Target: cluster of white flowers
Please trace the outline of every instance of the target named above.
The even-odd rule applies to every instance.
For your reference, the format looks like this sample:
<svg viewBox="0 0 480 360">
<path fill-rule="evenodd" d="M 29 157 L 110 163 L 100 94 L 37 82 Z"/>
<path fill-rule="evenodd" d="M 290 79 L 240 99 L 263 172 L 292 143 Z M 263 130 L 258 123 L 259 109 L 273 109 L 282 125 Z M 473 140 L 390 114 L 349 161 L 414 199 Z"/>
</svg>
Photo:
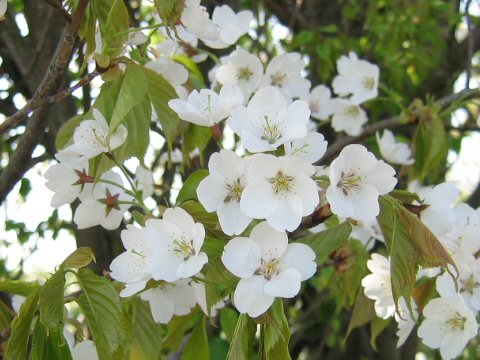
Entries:
<svg viewBox="0 0 480 360">
<path fill-rule="evenodd" d="M 418 206 L 419 217 L 438 238 L 443 246 L 447 249 L 456 265 L 456 269 L 450 266 L 449 272 L 438 269 L 428 272 L 422 269 L 417 275 L 419 279 L 423 277 L 436 277 L 436 289 L 440 297 L 430 300 L 425 306 L 422 313 L 422 321 L 417 331 L 424 344 L 435 349 L 439 349 L 443 359 L 452 359 L 459 356 L 470 340 L 478 334 L 477 316 L 480 310 L 480 261 L 475 257 L 480 247 L 480 210 L 475 210 L 463 203 L 455 206 L 459 194 L 455 186 L 448 182 L 429 188 L 419 188 L 416 184 L 411 185 L 419 194 L 422 201 Z M 405 299 L 401 298 L 398 305 L 397 314 L 393 298 L 390 275 L 390 260 L 375 252 L 367 264 L 371 273 L 361 281 L 366 296 L 375 301 L 375 310 L 378 317 L 387 318 L 394 315 L 398 325 L 399 347 L 403 344 L 417 322 L 421 319 L 417 313 L 415 301 L 412 299 L 413 316 L 407 308 Z"/>
<path fill-rule="evenodd" d="M 314 120 L 330 121 L 334 130 L 358 137 L 367 121 L 367 113 L 360 105 L 378 96 L 379 67 L 361 59 L 353 52 L 337 61 L 338 76 L 334 78 L 331 89 L 324 85 L 313 87 L 306 77 L 305 61 L 299 53 L 285 53 L 274 57 L 266 64 L 257 56 L 240 47 L 223 57 L 210 73 L 211 88 L 187 90 L 188 70 L 174 59 L 176 55 L 191 54 L 200 40 L 208 47 L 219 49 L 234 45 L 248 30 L 252 15 L 250 11 L 235 13 L 226 5 L 216 7 L 211 17 L 198 0 L 186 0 L 183 15 L 173 31 L 164 31 L 162 41 L 152 51 L 155 57 L 144 66 L 162 75 L 177 91 L 178 97 L 167 104 L 184 121 L 218 130 L 227 125 L 241 141 L 241 148 L 221 150 L 211 156 L 208 162 L 209 173 L 196 188 L 197 197 L 207 212 L 217 214 L 221 230 L 227 235 L 221 259 L 224 267 L 239 279 L 231 299 L 238 311 L 255 318 L 268 310 L 276 298 L 292 298 L 299 293 L 302 281 L 311 278 L 316 271 L 316 254 L 308 245 L 289 241 L 289 233 L 297 230 L 305 217 L 326 206 L 341 220 L 350 221 L 354 228 L 351 237 L 363 242 L 367 250 L 375 249 L 375 240 L 384 241 L 376 220 L 380 210 L 379 197 L 392 191 L 397 183 L 394 168 L 380 160 L 363 145 L 353 144 L 346 146 L 328 167 L 320 169 L 314 165 L 326 154 L 327 143 Z M 476 257 L 480 248 L 480 213 L 463 204 L 455 206 L 459 193 L 452 183 L 444 183 L 430 189 L 411 184 L 421 201 L 415 204 L 419 218 L 439 239 L 455 260 L 459 272 L 457 280 L 439 269 L 434 274 L 439 298 L 431 300 L 421 312 L 413 300 L 401 298 L 396 307 L 392 293 L 389 258 L 373 253 L 366 266 L 372 272 L 361 281 L 366 296 L 373 300 L 376 314 L 383 319 L 394 317 L 398 324 L 399 346 L 403 344 L 419 320 L 418 335 L 427 346 L 438 348 L 445 359 L 455 358 L 477 333 L 476 315 L 480 309 L 480 263 Z M 112 278 L 125 285 L 119 296 L 126 297 L 137 295 L 149 302 L 154 320 L 166 324 L 175 315 L 186 315 L 198 304 L 207 315 L 214 315 L 227 299 L 207 305 L 204 270 L 209 260 L 203 245 L 206 240 L 206 229 L 181 207 L 166 208 L 160 219 L 148 214 L 142 226 L 130 224 L 120 233 L 125 250 L 110 265 Z M 115 161 L 113 151 L 126 142 L 127 131 L 123 124 L 112 130 L 99 110 L 92 109 L 92 119 L 83 120 L 75 130 L 72 143 L 57 154 L 58 164 L 52 166 L 45 175 L 48 188 L 53 191 L 52 206 L 56 207 L 81 200 L 73 217 L 79 229 L 100 225 L 107 229 L 118 229 L 127 210 L 133 205 L 145 208 L 143 200 L 154 193 L 152 172 L 139 165 L 133 178 L 117 163 L 124 176 L 111 170 L 96 178 L 90 173 L 89 160 L 103 155 Z M 397 142 L 391 131 L 385 130 L 377 139 L 381 155 L 388 163 L 410 165 L 414 162 L 407 144 Z M 194 61 L 205 61 L 206 53 L 195 52 Z M 174 161 L 182 162 L 183 154 L 173 153 Z M 144 41 L 132 38 L 129 42 Z"/>
</svg>

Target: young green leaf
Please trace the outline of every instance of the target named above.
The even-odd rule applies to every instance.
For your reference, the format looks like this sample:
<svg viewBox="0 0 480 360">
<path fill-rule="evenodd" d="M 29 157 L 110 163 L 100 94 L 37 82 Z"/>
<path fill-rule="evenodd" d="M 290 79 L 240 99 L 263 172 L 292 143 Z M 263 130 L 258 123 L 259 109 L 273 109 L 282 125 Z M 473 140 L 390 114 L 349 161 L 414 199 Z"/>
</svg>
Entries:
<svg viewBox="0 0 480 360">
<path fill-rule="evenodd" d="M 62 125 L 57 134 L 55 144 L 57 149 L 62 149 L 68 145 L 72 142 L 74 132 L 77 127 L 80 123 L 82 121 L 85 119 L 85 115 L 76 115 Z"/>
<path fill-rule="evenodd" d="M 64 291 L 65 285 L 65 273 L 64 268 L 60 266 L 56 273 L 52 275 L 40 289 L 39 297 L 40 319 L 43 325 L 49 330 L 59 328 L 63 328 Z"/>
<path fill-rule="evenodd" d="M 374 302 L 370 299 L 366 297 L 364 293 L 363 288 L 360 288 L 358 292 L 355 304 L 352 313 L 345 338 L 345 341 L 353 330 L 358 327 L 362 326 L 366 324 L 376 317 L 374 306 Z"/>
<path fill-rule="evenodd" d="M 30 332 L 33 324 L 37 307 L 39 296 L 39 289 L 35 289 L 27 298 L 21 307 L 18 316 L 13 321 L 11 327 L 12 332 L 6 348 L 5 357 L 7 359 L 27 359 L 28 345 L 30 336 Z"/>
<path fill-rule="evenodd" d="M 82 268 L 88 266 L 92 261 L 95 262 L 96 260 L 95 255 L 90 247 L 79 247 L 65 259 L 61 265 L 65 268 Z"/>
<path fill-rule="evenodd" d="M 272 306 L 267 313 L 267 320 L 265 325 L 263 343 L 263 347 L 265 358 L 273 360 L 291 360 L 288 346 L 290 337 L 290 329 L 285 314 L 282 299 L 277 298 Z"/>
<path fill-rule="evenodd" d="M 235 327 L 238 321 L 239 316 L 237 312 L 230 308 L 226 307 L 221 310 L 220 317 L 221 328 L 225 334 L 226 338 L 230 341 L 232 341 L 235 329 Z"/>
<path fill-rule="evenodd" d="M 189 340 L 187 343 L 182 355 L 182 360 L 210 359 L 210 352 L 208 338 L 206 328 L 206 317 L 202 315 L 200 319 L 195 327 Z"/>
<path fill-rule="evenodd" d="M 385 239 L 385 243 L 390 257 L 392 290 L 395 303 L 397 303 L 399 298 L 403 296 L 406 299 L 410 299 L 415 285 L 417 273 L 419 266 L 427 268 L 451 265 L 456 267 L 452 259 L 436 237 L 414 214 L 409 211 L 397 200 L 388 196 L 380 196 L 380 214 L 377 218 Z"/>
<path fill-rule="evenodd" d="M 68 344 L 63 335 L 63 328 L 51 329 L 47 329 L 42 323 L 37 321 L 33 332 L 32 341 L 31 360 L 71 360 L 72 358 Z"/>
<path fill-rule="evenodd" d="M 41 286 L 36 282 L 28 282 L 17 280 L 4 280 L 0 282 L 0 291 L 17 295 L 20 295 L 26 297 L 33 293 L 33 292 Z"/>
<path fill-rule="evenodd" d="M 238 319 L 230 346 L 229 351 L 227 356 L 227 360 L 249 360 L 253 358 L 253 354 L 255 339 L 256 325 L 252 319 L 245 314 L 241 314 Z"/>
<path fill-rule="evenodd" d="M 123 335 L 123 330 L 121 322 L 122 310 L 118 294 L 113 284 L 106 279 L 93 273 L 91 270 L 85 268 L 79 270 L 77 274 L 78 282 L 83 291 L 77 302 L 84 313 L 91 332 L 96 345 L 100 360 L 105 360 L 110 359 L 115 349 L 120 345 Z"/>
<path fill-rule="evenodd" d="M 0 300 L 0 333 L 2 332 L 9 327 L 12 320 L 15 315 L 15 314 L 4 302 Z"/>
<path fill-rule="evenodd" d="M 203 179 L 209 175 L 208 170 L 204 169 L 200 169 L 191 174 L 184 183 L 182 188 L 179 192 L 176 202 L 178 205 L 188 200 L 198 200 L 197 197 L 196 190 L 199 184 Z"/>
</svg>

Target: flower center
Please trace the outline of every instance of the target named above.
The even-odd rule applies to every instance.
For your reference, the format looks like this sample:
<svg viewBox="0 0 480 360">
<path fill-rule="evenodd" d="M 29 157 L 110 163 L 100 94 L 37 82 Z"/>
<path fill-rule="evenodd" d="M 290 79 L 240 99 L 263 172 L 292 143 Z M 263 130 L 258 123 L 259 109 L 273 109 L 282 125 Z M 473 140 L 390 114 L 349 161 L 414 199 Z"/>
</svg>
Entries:
<svg viewBox="0 0 480 360">
<path fill-rule="evenodd" d="M 76 175 L 77 173 L 78 179 L 75 183 L 71 184 L 73 185 L 80 185 L 82 186 L 88 183 L 93 183 L 95 182 L 95 178 L 91 176 L 88 175 L 85 169 L 82 169 L 82 171 L 78 170 L 75 170 Z"/>
<path fill-rule="evenodd" d="M 282 192 L 286 192 L 290 191 L 293 184 L 292 183 L 294 179 L 293 177 L 285 175 L 280 171 L 278 171 L 275 177 L 269 179 L 269 181 L 273 186 L 273 190 L 275 194 L 281 193 Z"/>
<path fill-rule="evenodd" d="M 312 113 L 318 113 L 320 109 L 320 105 L 319 105 L 318 101 L 314 101 L 312 100 L 309 104 L 309 106 L 311 110 Z"/>
<path fill-rule="evenodd" d="M 112 195 L 109 189 L 107 187 L 106 192 L 106 197 L 98 200 L 101 203 L 105 205 L 106 215 L 107 216 L 108 216 L 112 209 L 120 210 L 119 204 L 118 203 L 119 193 Z"/>
<path fill-rule="evenodd" d="M 361 176 L 358 176 L 352 171 L 347 173 L 342 172 L 341 177 L 337 184 L 337 187 L 341 188 L 344 195 L 348 195 L 351 191 L 359 187 L 360 185 L 361 180 Z"/>
<path fill-rule="evenodd" d="M 270 144 L 274 144 L 277 140 L 281 138 L 282 135 L 278 124 L 272 124 L 269 119 L 268 116 L 264 116 L 265 122 L 265 124 L 263 128 L 264 130 L 264 134 L 261 138 L 262 140 L 266 140 Z"/>
<path fill-rule="evenodd" d="M 267 261 L 263 259 L 261 259 L 261 267 L 254 273 L 257 275 L 261 275 L 267 280 L 271 280 L 272 277 L 278 275 L 279 271 L 279 268 L 282 262 L 280 259 L 274 259 Z"/>
<path fill-rule="evenodd" d="M 480 285 L 475 279 L 472 274 L 466 280 L 462 280 L 463 289 L 461 289 L 465 292 L 469 292 L 471 295 L 475 289 L 480 286 Z"/>
<path fill-rule="evenodd" d="M 345 111 L 345 114 L 349 116 L 354 117 L 358 116 L 360 114 L 360 110 L 358 106 L 354 105 L 350 105 L 352 106 L 348 106 Z"/>
<path fill-rule="evenodd" d="M 228 192 L 228 193 L 224 200 L 225 203 L 235 201 L 235 202 L 239 202 L 243 191 L 243 187 L 239 178 L 237 178 L 237 180 L 232 184 L 227 184 Z"/>
<path fill-rule="evenodd" d="M 183 258 L 184 261 L 188 260 L 190 257 L 195 255 L 196 254 L 195 250 L 193 246 L 193 241 L 188 241 L 184 238 L 183 234 L 180 239 L 175 239 L 173 242 L 173 250 L 176 254 L 178 257 Z"/>
<path fill-rule="evenodd" d="M 240 68 L 238 71 L 237 78 L 240 79 L 246 80 L 248 81 L 253 74 L 253 72 L 247 67 L 243 67 L 245 68 Z"/>
<path fill-rule="evenodd" d="M 375 82 L 374 78 L 366 76 L 362 78 L 362 84 L 365 88 L 369 90 L 373 90 L 375 86 Z"/>
<path fill-rule="evenodd" d="M 278 72 L 276 74 L 272 75 L 271 76 L 271 81 L 272 85 L 277 86 L 282 86 L 284 81 L 286 78 L 286 73 L 282 73 Z"/>
<path fill-rule="evenodd" d="M 462 317 L 456 312 L 454 316 L 445 322 L 454 330 L 464 330 L 464 325 L 465 327 L 466 318 Z"/>
</svg>

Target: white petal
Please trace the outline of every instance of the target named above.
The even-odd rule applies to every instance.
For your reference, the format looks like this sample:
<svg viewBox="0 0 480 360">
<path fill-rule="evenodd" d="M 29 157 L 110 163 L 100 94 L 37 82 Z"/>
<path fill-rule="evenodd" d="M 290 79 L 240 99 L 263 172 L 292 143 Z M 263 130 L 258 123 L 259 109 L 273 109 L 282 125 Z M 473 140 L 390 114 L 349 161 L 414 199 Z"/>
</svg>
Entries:
<svg viewBox="0 0 480 360">
<path fill-rule="evenodd" d="M 264 292 L 264 287 L 267 280 L 260 276 L 256 275 L 247 279 L 241 279 L 236 288 L 234 295 L 234 304 L 238 311 L 243 314 L 246 313 L 252 317 L 257 317 L 267 311 L 269 307 L 273 304 L 274 298 Z"/>
<path fill-rule="evenodd" d="M 281 267 L 284 269 L 289 268 L 293 268 L 299 271 L 302 281 L 306 280 L 313 276 L 316 271 L 317 267 L 315 261 L 316 255 L 314 251 L 307 245 L 299 243 L 292 243 L 287 246 L 285 254 L 283 256 L 282 261 L 283 263 Z"/>
<path fill-rule="evenodd" d="M 225 246 L 222 256 L 222 262 L 228 270 L 236 276 L 243 278 L 250 278 L 261 265 L 261 248 L 256 242 L 249 238 L 236 237 L 228 242 Z"/>
<path fill-rule="evenodd" d="M 274 297 L 278 297 L 291 298 L 298 294 L 300 289 L 301 279 L 301 275 L 298 270 L 292 268 L 281 271 L 278 275 L 272 277 L 265 285 L 264 289 L 265 293 Z"/>
</svg>

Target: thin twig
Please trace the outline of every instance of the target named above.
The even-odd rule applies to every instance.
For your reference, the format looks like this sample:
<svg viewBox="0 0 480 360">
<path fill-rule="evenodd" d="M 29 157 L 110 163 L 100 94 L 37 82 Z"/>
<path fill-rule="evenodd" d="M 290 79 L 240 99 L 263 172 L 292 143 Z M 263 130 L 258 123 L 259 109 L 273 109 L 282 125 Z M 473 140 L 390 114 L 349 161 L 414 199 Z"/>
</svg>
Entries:
<svg viewBox="0 0 480 360">
<path fill-rule="evenodd" d="M 472 21 L 469 9 L 472 0 L 468 0 L 465 6 L 466 19 L 468 34 L 468 50 L 466 70 L 466 81 L 465 88 L 468 89 L 470 88 L 471 71 L 472 63 L 472 59 L 475 45 L 475 41 L 474 34 L 472 31 Z"/>
<path fill-rule="evenodd" d="M 33 96 L 23 108 L 11 116 L 7 118 L 4 122 L 0 124 L 0 134 L 1 134 L 16 126 L 28 117 L 30 113 L 41 106 L 46 104 L 45 100 L 48 96 L 52 88 L 64 73 L 68 65 L 72 51 L 74 47 L 80 25 L 85 15 L 89 0 L 81 0 L 60 46 L 57 57 L 51 64 L 45 77 Z"/>
<path fill-rule="evenodd" d="M 327 151 L 320 161 L 315 165 L 327 165 L 337 156 L 344 147 L 350 144 L 356 143 L 376 133 L 377 131 L 399 127 L 403 125 L 400 121 L 400 116 L 395 116 L 372 124 L 364 128 L 363 132 L 358 136 L 345 136 L 340 138 L 331 145 L 329 146 Z M 453 104 L 455 101 L 468 99 L 474 97 L 479 97 L 480 93 L 479 89 L 471 89 L 469 90 L 464 90 L 458 93 L 447 96 L 437 101 L 437 104 L 441 106 L 443 110 Z"/>
<path fill-rule="evenodd" d="M 104 72 L 103 68 L 102 70 L 96 70 L 86 75 L 79 81 L 74 85 L 72 87 L 65 89 L 58 93 L 54 95 L 48 97 L 44 100 L 46 104 L 50 104 L 58 102 L 64 99 L 70 95 L 76 90 L 85 86 L 90 83 L 93 79 L 99 75 Z"/>
<path fill-rule="evenodd" d="M 70 22 L 72 21 L 72 17 L 68 12 L 63 6 L 60 0 L 44 0 L 44 2 L 45 2 L 53 7 L 58 10 L 65 19 L 66 21 Z"/>
</svg>

